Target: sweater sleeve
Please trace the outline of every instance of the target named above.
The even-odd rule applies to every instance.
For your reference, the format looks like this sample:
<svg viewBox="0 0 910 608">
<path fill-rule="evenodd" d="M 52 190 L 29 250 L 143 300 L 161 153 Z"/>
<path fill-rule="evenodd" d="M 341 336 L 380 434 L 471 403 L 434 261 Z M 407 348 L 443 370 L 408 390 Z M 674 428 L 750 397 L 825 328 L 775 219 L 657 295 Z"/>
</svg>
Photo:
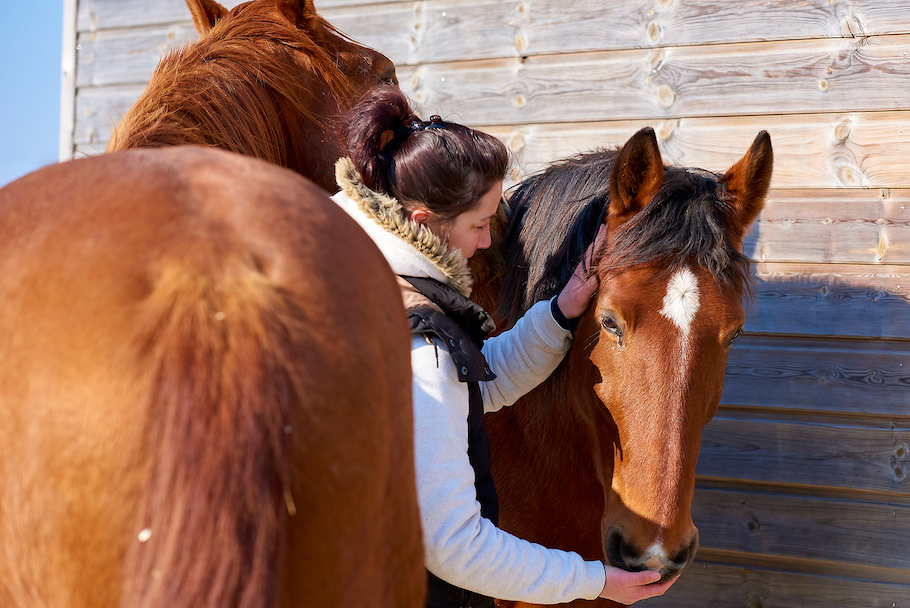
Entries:
<svg viewBox="0 0 910 608">
<path fill-rule="evenodd" d="M 500 599 L 546 604 L 564 603 L 578 598 L 595 599 L 603 588 L 605 577 L 603 565 L 598 561 L 586 562 L 576 553 L 548 549 L 507 534 L 482 517 L 474 486 L 474 473 L 468 458 L 468 386 L 458 381 L 455 365 L 444 348 L 428 341 L 423 336 L 415 336 L 412 345 L 412 362 L 414 379 L 415 448 L 418 495 L 422 522 L 427 568 L 437 576 L 457 586 Z"/>
<path fill-rule="evenodd" d="M 572 333 L 561 327 L 552 315 L 550 301 L 541 301 L 532 306 L 512 328 L 486 341 L 483 347 L 483 353 L 491 370 L 498 376 L 494 381 L 480 383 L 482 392 L 485 412 L 493 412 L 512 404 L 547 378 L 559 365 L 572 342 Z"/>
</svg>

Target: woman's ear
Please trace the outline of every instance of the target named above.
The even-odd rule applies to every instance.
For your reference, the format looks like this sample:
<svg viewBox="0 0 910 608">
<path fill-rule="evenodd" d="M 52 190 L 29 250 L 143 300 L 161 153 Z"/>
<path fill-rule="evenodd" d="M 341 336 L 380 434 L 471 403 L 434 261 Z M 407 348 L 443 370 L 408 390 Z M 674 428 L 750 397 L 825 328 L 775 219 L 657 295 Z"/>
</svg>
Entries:
<svg viewBox="0 0 910 608">
<path fill-rule="evenodd" d="M 427 225 L 432 216 L 429 210 L 422 208 L 418 207 L 410 211 L 408 215 L 409 219 L 421 225 Z"/>
</svg>

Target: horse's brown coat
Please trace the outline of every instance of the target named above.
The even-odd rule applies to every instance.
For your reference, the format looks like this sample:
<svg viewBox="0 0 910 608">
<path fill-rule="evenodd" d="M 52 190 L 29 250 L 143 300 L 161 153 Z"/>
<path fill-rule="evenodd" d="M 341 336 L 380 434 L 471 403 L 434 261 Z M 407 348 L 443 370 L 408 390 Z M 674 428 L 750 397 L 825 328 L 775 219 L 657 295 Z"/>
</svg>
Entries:
<svg viewBox="0 0 910 608">
<path fill-rule="evenodd" d="M 373 243 L 318 189 L 296 174 L 262 162 L 215 150 L 181 147 L 161 150 L 129 151 L 48 167 L 0 189 L 0 420 L 0 604 L 5 607 L 206 606 L 420 605 L 425 576 L 413 475 L 408 333 L 402 308 L 375 304 L 401 300 L 392 275 Z"/>
</svg>

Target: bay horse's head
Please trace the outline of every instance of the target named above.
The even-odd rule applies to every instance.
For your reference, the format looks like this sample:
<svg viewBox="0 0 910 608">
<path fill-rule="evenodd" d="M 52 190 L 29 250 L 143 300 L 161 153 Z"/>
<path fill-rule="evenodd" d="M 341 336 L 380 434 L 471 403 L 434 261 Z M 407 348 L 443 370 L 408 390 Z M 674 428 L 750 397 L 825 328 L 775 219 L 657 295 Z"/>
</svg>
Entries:
<svg viewBox="0 0 910 608">
<path fill-rule="evenodd" d="M 251 0 L 228 10 L 214 0 L 186 0 L 200 39 L 163 57 L 146 89 L 116 128 L 106 151 L 140 147 L 193 144 L 217 147 L 262 159 L 296 170 L 331 192 L 336 190 L 333 164 L 342 154 L 334 120 L 367 90 L 379 84 L 397 85 L 394 64 L 381 53 L 360 45 L 347 38 L 316 13 L 312 0 Z"/>
<path fill-rule="evenodd" d="M 562 286 L 602 222 L 607 224 L 607 236 L 589 269 L 600 277 L 599 289 L 575 331 L 575 344 L 550 384 L 548 399 L 571 404 L 560 416 L 571 421 L 578 445 L 563 446 L 563 451 L 584 452 L 603 490 L 598 545 L 609 564 L 628 570 L 654 569 L 671 579 L 693 559 L 699 538 L 690 513 L 702 427 L 716 414 L 721 396 L 728 350 L 744 324 L 743 296 L 749 289 L 749 260 L 741 251 L 744 234 L 761 211 L 771 178 L 773 157 L 769 134 L 760 133 L 745 156 L 724 174 L 664 166 L 653 129 L 642 129 L 620 149 L 584 154 L 557 165 L 523 183 L 512 198 L 515 214 L 506 243 L 512 277 L 505 278 L 506 293 L 521 292 L 501 310 L 511 319 L 535 301 L 553 294 Z M 511 289 L 522 266 L 527 286 L 523 292 Z"/>
</svg>

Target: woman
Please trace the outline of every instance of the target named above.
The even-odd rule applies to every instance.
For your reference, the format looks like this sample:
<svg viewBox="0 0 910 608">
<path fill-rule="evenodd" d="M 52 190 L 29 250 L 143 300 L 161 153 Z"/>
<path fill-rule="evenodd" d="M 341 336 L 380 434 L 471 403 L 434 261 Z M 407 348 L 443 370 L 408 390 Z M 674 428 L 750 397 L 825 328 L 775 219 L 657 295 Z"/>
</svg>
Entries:
<svg viewBox="0 0 910 608">
<path fill-rule="evenodd" d="M 490 454 L 482 416 L 510 404 L 544 380 L 558 365 L 571 343 L 571 321 L 584 313 L 597 286 L 597 278 L 586 278 L 580 267 L 555 299 L 535 304 L 512 329 L 488 340 L 483 340 L 494 327 L 489 315 L 470 300 L 471 278 L 466 261 L 478 250 L 490 246 L 490 222 L 499 207 L 509 154 L 499 139 L 437 117 L 423 123 L 412 112 L 405 95 L 395 88 L 380 88 L 369 93 L 347 116 L 341 131 L 350 157 L 339 160 L 336 174 L 341 191 L 333 197 L 372 237 L 398 276 L 413 333 L 412 346 L 416 471 L 429 581 L 428 608 L 493 606 L 490 597 L 544 604 L 603 597 L 627 604 L 663 593 L 671 583 L 652 585 L 660 578 L 657 572 L 628 573 L 596 561 L 585 561 L 575 553 L 546 549 L 496 529 L 498 510 L 490 469 Z"/>
</svg>

